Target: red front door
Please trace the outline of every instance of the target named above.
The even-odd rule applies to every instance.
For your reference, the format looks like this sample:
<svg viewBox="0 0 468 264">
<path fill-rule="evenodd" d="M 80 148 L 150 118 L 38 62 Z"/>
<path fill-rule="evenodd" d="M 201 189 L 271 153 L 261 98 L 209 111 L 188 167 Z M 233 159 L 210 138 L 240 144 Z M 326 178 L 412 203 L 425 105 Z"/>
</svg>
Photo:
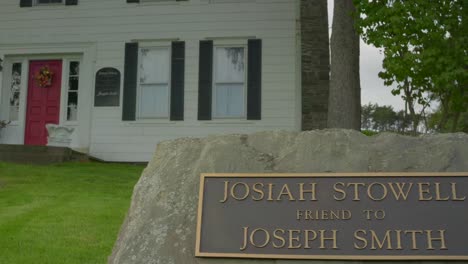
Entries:
<svg viewBox="0 0 468 264">
<path fill-rule="evenodd" d="M 62 60 L 49 60 L 47 61 L 30 61 L 29 72 L 26 119 L 25 142 L 26 145 L 47 145 L 47 131 L 45 125 L 49 123 L 59 124 L 60 102 L 60 97 L 62 73 Z M 37 79 L 38 73 L 48 69 L 51 74 L 51 78 L 50 82 L 41 82 Z M 47 74 L 42 74 L 43 76 L 47 76 Z"/>
</svg>

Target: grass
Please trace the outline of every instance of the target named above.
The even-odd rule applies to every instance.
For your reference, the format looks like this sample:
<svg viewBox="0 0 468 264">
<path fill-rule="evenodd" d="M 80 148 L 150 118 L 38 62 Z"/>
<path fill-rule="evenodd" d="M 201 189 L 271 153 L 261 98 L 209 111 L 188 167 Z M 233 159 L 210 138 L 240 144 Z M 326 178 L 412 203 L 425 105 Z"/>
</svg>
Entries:
<svg viewBox="0 0 468 264">
<path fill-rule="evenodd" d="M 363 130 L 361 131 L 364 135 L 369 136 L 373 136 L 379 134 L 379 132 L 370 130 Z"/>
<path fill-rule="evenodd" d="M 129 205 L 133 187 L 140 175 L 144 166 L 94 163 L 67 163 L 55 165 L 43 166 L 23 165 L 4 163 L 0 163 L 0 264 L 33 263 L 38 264 L 45 263 L 49 264 L 58 263 L 62 264 L 77 263 L 106 263 Z"/>
</svg>

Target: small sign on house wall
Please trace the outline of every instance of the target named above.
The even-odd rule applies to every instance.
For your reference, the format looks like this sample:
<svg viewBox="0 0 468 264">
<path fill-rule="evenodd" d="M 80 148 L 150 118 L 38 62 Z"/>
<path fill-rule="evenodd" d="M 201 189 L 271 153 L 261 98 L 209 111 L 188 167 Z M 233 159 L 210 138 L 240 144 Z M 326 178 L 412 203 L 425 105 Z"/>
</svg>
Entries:
<svg viewBox="0 0 468 264">
<path fill-rule="evenodd" d="M 107 67 L 101 69 L 96 73 L 95 90 L 95 95 L 94 106 L 98 107 L 119 106 L 120 96 L 120 82 L 121 76 L 120 71 L 114 68 Z"/>
</svg>

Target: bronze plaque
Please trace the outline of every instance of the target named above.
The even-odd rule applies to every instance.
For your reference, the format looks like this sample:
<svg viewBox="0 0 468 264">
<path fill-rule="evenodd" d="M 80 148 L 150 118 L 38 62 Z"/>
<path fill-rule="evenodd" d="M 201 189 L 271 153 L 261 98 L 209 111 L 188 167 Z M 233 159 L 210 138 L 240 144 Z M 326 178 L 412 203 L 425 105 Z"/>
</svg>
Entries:
<svg viewBox="0 0 468 264">
<path fill-rule="evenodd" d="M 309 174 L 201 174 L 197 230 L 196 257 L 221 257 L 287 259 L 383 260 L 468 260 L 468 172 L 458 173 L 331 173 Z"/>
</svg>

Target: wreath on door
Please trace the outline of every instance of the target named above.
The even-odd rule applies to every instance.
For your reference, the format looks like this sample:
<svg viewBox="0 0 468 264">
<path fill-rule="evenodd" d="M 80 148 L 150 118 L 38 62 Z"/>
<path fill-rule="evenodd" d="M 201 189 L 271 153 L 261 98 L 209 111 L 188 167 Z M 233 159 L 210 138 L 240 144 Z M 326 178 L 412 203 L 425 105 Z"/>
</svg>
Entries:
<svg viewBox="0 0 468 264">
<path fill-rule="evenodd" d="M 54 73 L 50 70 L 49 66 L 44 66 L 39 69 L 40 70 L 36 73 L 35 78 L 36 82 L 39 87 L 44 88 L 51 86 Z"/>
</svg>

